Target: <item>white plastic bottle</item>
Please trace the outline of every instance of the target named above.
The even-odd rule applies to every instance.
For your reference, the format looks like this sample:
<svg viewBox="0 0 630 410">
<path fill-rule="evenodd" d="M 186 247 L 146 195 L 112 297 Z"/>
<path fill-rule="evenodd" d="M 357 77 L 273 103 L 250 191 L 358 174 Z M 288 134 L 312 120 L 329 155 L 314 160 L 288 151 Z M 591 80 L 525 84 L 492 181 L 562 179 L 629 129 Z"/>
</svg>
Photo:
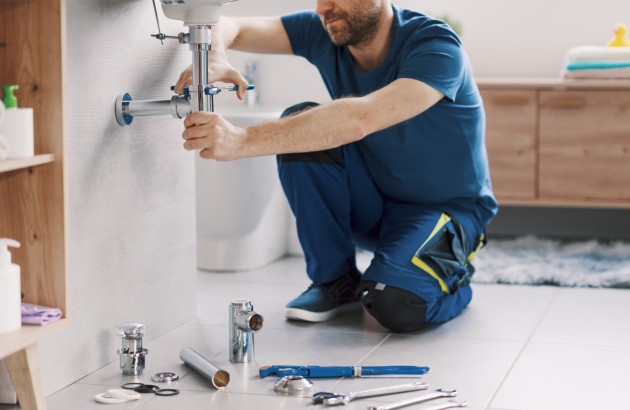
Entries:
<svg viewBox="0 0 630 410">
<path fill-rule="evenodd" d="M 20 247 L 20 243 L 14 240 L 5 238 L 0 238 L 0 334 L 11 332 L 20 329 L 21 325 L 21 295 L 20 268 L 18 265 L 11 263 L 11 254 L 8 249 L 9 246 L 14 247 Z"/>
<path fill-rule="evenodd" d="M 18 108 L 18 104 L 17 99 L 13 93 L 19 87 L 16 85 L 1 85 L 0 87 L 4 92 L 4 96 L 2 100 L 6 109 L 3 122 L 0 125 L 0 132 L 8 144 L 8 159 L 34 157 L 34 135 L 33 112 L 33 108 Z"/>
</svg>

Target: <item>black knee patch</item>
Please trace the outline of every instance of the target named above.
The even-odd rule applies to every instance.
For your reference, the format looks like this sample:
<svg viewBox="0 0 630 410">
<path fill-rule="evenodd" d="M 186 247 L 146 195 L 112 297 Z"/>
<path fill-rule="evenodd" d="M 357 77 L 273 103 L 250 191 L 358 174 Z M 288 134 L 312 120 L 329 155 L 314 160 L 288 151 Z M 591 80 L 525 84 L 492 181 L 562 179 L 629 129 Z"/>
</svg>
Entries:
<svg viewBox="0 0 630 410">
<path fill-rule="evenodd" d="M 419 330 L 427 327 L 431 324 L 426 321 L 427 304 L 425 300 L 413 293 L 403 289 L 390 286 L 386 286 L 381 289 L 383 285 L 373 281 L 361 281 L 362 302 L 365 308 L 381 325 L 396 332 L 407 332 Z"/>
</svg>

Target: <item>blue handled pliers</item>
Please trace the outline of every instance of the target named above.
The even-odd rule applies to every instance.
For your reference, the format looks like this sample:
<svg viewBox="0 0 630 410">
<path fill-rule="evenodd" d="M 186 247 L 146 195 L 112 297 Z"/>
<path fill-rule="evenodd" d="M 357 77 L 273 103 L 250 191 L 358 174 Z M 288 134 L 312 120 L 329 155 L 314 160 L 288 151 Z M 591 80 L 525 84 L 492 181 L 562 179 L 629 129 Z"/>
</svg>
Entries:
<svg viewBox="0 0 630 410">
<path fill-rule="evenodd" d="M 262 378 L 271 375 L 282 377 L 293 375 L 314 378 L 339 377 L 359 377 L 373 375 L 422 375 L 429 371 L 429 367 L 409 366 L 299 366 L 277 365 L 264 366 L 259 369 L 259 373 Z"/>
</svg>

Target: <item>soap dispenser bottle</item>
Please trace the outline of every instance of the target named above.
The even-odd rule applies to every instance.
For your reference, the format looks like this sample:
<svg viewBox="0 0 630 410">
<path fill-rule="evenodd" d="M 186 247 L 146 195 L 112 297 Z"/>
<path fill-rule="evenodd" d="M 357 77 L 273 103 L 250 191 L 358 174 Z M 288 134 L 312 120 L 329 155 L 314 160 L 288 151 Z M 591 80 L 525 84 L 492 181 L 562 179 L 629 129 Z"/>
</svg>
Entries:
<svg viewBox="0 0 630 410">
<path fill-rule="evenodd" d="M 21 299 L 20 266 L 11 263 L 11 254 L 8 249 L 9 246 L 14 247 L 20 247 L 20 243 L 14 240 L 5 238 L 0 238 L 0 334 L 11 332 L 17 330 L 21 327 Z"/>
<path fill-rule="evenodd" d="M 8 145 L 8 159 L 15 158 L 25 158 L 34 156 L 34 139 L 33 108 L 18 108 L 18 101 L 13 92 L 19 88 L 17 85 L 0 85 L 0 89 L 4 90 L 4 95 L 2 99 L 6 109 L 4 113 L 4 119 L 0 125 L 0 134 L 2 134 Z"/>
</svg>

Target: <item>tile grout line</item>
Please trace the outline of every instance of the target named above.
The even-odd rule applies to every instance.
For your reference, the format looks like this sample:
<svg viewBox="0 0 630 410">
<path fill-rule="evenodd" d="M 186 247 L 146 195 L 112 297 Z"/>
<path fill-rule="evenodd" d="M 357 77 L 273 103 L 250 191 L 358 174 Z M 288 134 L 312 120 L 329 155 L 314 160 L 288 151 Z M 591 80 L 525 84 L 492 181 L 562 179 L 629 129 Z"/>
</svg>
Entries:
<svg viewBox="0 0 630 410">
<path fill-rule="evenodd" d="M 495 400 L 496 396 L 502 387 L 512 371 L 515 365 L 529 344 L 533 336 L 540 324 L 548 314 L 552 305 L 553 305 L 557 298 L 560 291 L 558 288 L 555 293 L 549 302 L 545 310 L 541 316 L 523 344 L 517 355 L 510 366 L 499 384 L 493 393 L 485 408 L 488 410 L 492 408 L 492 402 Z"/>
<path fill-rule="evenodd" d="M 361 363 L 366 359 L 377 349 L 381 346 L 392 336 L 392 333 L 390 332 L 375 346 L 358 361 L 357 364 Z M 330 389 L 332 390 L 346 377 L 343 377 L 339 379 L 332 385 L 331 385 Z"/>
</svg>

